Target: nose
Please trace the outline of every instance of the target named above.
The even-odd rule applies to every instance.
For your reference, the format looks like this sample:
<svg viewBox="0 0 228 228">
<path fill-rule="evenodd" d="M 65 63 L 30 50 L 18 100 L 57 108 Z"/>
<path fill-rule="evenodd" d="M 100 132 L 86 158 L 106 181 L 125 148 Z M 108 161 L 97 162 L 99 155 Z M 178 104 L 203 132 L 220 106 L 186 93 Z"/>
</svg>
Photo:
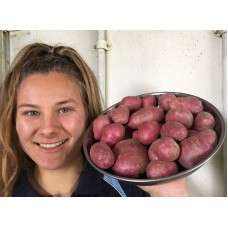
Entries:
<svg viewBox="0 0 228 228">
<path fill-rule="evenodd" d="M 45 114 L 47 115 L 43 115 L 40 122 L 39 131 L 40 134 L 46 137 L 52 137 L 52 136 L 57 134 L 59 131 L 60 122 L 59 122 L 58 118 L 51 114 Z"/>
</svg>

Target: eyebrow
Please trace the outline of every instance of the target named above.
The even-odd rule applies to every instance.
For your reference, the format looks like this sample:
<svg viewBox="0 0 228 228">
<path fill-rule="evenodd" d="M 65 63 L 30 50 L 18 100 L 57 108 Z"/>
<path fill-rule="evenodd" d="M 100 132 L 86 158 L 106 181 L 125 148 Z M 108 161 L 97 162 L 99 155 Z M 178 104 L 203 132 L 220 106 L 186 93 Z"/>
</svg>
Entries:
<svg viewBox="0 0 228 228">
<path fill-rule="evenodd" d="M 55 104 L 55 106 L 57 106 L 69 103 L 75 103 L 77 102 L 73 99 L 70 99 L 66 100 L 60 101 Z M 33 104 L 27 103 L 21 103 L 21 104 L 16 107 L 19 108 L 28 107 L 31 108 L 37 108 L 38 106 Z"/>
<path fill-rule="evenodd" d="M 60 101 L 56 103 L 57 106 L 60 105 L 68 103 L 78 103 L 73 99 L 70 99 L 66 100 Z"/>
</svg>

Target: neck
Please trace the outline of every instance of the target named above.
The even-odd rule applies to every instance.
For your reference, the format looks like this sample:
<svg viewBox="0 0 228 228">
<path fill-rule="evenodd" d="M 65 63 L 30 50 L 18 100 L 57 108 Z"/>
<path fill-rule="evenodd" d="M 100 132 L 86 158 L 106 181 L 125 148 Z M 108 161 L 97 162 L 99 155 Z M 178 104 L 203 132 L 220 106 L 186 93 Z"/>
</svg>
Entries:
<svg viewBox="0 0 228 228">
<path fill-rule="evenodd" d="M 79 156 L 76 161 L 72 162 L 72 164 L 60 169 L 54 170 L 49 170 L 43 169 L 37 166 L 34 173 L 35 185 L 33 180 L 33 184 L 34 186 L 41 194 L 45 195 L 60 196 L 71 196 L 77 186 L 79 178 L 80 175 L 84 165 L 84 160 L 83 156 Z"/>
</svg>

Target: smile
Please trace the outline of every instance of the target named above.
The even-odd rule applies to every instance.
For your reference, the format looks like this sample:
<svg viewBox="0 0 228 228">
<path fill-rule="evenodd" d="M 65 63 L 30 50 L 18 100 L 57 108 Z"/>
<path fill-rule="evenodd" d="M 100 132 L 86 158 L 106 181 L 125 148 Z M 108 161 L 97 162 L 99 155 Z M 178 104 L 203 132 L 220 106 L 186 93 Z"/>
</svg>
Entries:
<svg viewBox="0 0 228 228">
<path fill-rule="evenodd" d="M 63 142 L 64 144 L 66 140 L 61 141 L 56 143 L 52 143 L 48 144 L 50 143 L 46 144 L 42 143 L 38 143 L 38 145 L 44 148 L 54 148 L 59 146 L 63 144 Z"/>
</svg>

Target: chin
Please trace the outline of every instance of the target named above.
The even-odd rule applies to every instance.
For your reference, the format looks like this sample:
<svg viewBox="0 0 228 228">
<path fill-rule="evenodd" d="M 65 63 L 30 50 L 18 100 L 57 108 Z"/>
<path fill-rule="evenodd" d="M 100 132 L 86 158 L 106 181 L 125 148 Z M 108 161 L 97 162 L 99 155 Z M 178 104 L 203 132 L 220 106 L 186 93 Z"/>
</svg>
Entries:
<svg viewBox="0 0 228 228">
<path fill-rule="evenodd" d="M 48 170 L 56 170 L 62 168 L 64 166 L 64 162 L 57 162 L 49 161 L 47 162 L 43 162 L 37 163 L 38 166 L 43 169 Z"/>
</svg>

